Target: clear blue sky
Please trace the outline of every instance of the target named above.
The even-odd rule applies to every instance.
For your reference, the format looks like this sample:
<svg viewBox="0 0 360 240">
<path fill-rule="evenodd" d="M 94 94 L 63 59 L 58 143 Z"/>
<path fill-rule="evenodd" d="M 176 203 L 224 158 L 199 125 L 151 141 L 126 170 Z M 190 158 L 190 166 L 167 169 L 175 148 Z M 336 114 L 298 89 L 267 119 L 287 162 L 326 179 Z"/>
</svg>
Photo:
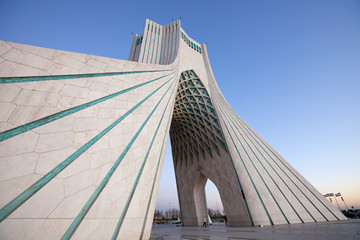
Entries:
<svg viewBox="0 0 360 240">
<path fill-rule="evenodd" d="M 348 204 L 360 207 L 360 5 L 360 1 L 338 0 L 259 1 L 255 0 L 223 1 L 130 1 L 98 1 L 0 0 L 0 39 L 15 42 L 63 50 L 123 59 L 127 60 L 132 40 L 131 32 L 142 34 L 146 17 L 163 25 L 181 16 L 182 26 L 189 35 L 200 43 L 207 42 L 209 55 L 214 73 L 222 92 L 236 112 L 266 140 L 291 164 L 322 193 L 340 191 Z M 178 207 L 176 189 L 170 150 L 168 146 L 157 207 L 166 211 L 171 201 L 171 207 Z M 211 207 L 215 208 L 214 190 L 209 189 L 208 196 Z"/>
</svg>

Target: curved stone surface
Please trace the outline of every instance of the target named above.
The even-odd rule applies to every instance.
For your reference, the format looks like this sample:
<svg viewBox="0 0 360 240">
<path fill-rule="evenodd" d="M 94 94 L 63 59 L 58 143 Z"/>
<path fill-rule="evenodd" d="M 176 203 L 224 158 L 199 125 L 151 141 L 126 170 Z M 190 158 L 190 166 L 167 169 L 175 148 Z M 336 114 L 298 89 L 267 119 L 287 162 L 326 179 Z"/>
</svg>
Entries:
<svg viewBox="0 0 360 240">
<path fill-rule="evenodd" d="M 164 27 L 147 19 L 143 34 L 134 36 L 128 61 L 48 49 L 1 41 L 0 46 L 1 59 L 0 66 L 0 162 L 1 166 L 0 187 L 0 239 L 149 239 L 168 135 L 170 132 L 183 225 L 200 225 L 206 209 L 205 183 L 209 179 L 214 182 L 219 191 L 230 226 L 285 224 L 341 220 L 346 218 L 334 207 L 231 109 L 219 90 L 212 72 L 205 44 L 200 44 L 187 35 L 177 20 Z"/>
</svg>

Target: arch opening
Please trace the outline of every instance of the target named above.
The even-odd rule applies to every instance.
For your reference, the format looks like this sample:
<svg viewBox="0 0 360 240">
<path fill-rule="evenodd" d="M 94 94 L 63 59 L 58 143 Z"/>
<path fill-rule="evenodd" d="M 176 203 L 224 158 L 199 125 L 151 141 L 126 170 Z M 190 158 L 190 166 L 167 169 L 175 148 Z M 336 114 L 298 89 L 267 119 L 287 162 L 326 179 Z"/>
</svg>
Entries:
<svg viewBox="0 0 360 240">
<path fill-rule="evenodd" d="M 222 200 L 218 189 L 216 185 L 209 179 L 208 179 L 206 183 L 205 188 L 206 199 L 207 205 L 208 215 L 212 223 L 217 222 L 221 222 L 223 221 L 224 211 Z"/>
<path fill-rule="evenodd" d="M 172 151 L 180 208 L 184 226 L 201 226 L 203 222 L 203 218 L 208 215 L 205 187 L 207 180 L 210 178 L 217 188 L 224 204 L 224 210 L 228 215 L 228 221 L 234 225 L 250 225 L 249 216 L 242 214 L 246 212 L 243 197 L 239 191 L 233 167 L 230 163 L 231 159 L 226 146 L 224 135 L 222 131 L 215 107 L 212 102 L 211 97 L 201 80 L 193 70 L 189 70 L 181 73 L 179 78 L 178 89 L 175 101 L 172 120 L 170 130 L 170 135 Z"/>
</svg>

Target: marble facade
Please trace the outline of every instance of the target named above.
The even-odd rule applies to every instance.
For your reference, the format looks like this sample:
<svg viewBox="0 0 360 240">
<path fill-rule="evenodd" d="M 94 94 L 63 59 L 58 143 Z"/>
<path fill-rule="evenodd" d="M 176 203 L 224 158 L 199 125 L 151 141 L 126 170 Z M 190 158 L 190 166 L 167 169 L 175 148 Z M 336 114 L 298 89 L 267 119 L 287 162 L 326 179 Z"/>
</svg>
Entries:
<svg viewBox="0 0 360 240">
<path fill-rule="evenodd" d="M 205 44 L 199 44 L 187 35 L 177 20 L 164 27 L 147 19 L 143 34 L 134 36 L 128 61 L 0 41 L 0 219 L 0 239 L 149 239 L 167 140 L 170 133 L 182 217 L 184 226 L 202 225 L 202 218 L 206 213 L 206 198 L 204 189 L 207 179 L 211 179 L 218 188 L 230 226 L 271 225 L 341 220 L 346 218 L 334 207 L 231 109 L 218 87 L 210 65 Z"/>
</svg>

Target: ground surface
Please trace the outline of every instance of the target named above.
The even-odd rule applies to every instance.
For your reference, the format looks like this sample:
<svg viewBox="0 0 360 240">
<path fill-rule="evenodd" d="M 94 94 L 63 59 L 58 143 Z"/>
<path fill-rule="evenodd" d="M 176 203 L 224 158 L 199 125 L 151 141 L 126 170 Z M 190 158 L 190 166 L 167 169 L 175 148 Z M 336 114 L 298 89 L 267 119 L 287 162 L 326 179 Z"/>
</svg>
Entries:
<svg viewBox="0 0 360 240">
<path fill-rule="evenodd" d="M 334 222 L 299 224 L 262 227 L 225 227 L 224 223 L 215 223 L 208 228 L 194 227 L 183 227 L 170 224 L 153 225 L 151 236 L 151 240 L 176 240 L 180 239 L 193 240 L 217 240 L 221 239 L 234 240 L 283 240 L 287 239 L 296 240 L 338 240 L 360 240 L 360 219 L 355 220 L 350 220 Z"/>
</svg>

